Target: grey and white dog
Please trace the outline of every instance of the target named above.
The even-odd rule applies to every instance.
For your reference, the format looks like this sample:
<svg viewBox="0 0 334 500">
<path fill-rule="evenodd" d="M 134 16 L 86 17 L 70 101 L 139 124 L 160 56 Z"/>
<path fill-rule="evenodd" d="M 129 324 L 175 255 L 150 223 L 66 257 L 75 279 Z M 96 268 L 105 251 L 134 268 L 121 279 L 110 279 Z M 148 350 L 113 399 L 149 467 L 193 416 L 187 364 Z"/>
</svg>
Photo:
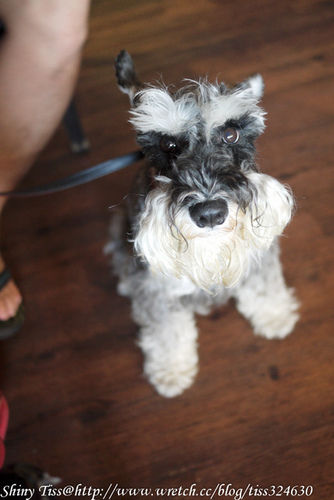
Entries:
<svg viewBox="0 0 334 500">
<path fill-rule="evenodd" d="M 211 84 L 207 80 L 189 81 L 179 90 L 162 86 L 143 85 L 137 75 L 130 55 L 123 50 L 116 59 L 117 80 L 121 90 L 129 95 L 131 104 L 131 122 L 137 133 L 137 141 L 145 154 L 146 162 L 136 178 L 132 192 L 128 198 L 128 210 L 114 218 L 111 230 L 111 240 L 106 250 L 113 255 L 114 268 L 120 279 L 119 293 L 131 298 L 134 319 L 140 327 L 139 344 L 144 354 L 144 372 L 159 393 L 167 398 L 177 396 L 192 384 L 198 369 L 196 313 L 204 314 L 233 298 L 240 313 L 250 321 L 255 333 L 269 339 L 286 337 L 292 330 L 298 318 L 298 302 L 284 281 L 279 256 L 278 238 L 292 217 L 294 202 L 290 190 L 272 177 L 259 172 L 254 142 L 265 128 L 265 114 L 258 104 L 264 89 L 262 78 L 259 74 L 230 89 L 222 83 Z"/>
</svg>

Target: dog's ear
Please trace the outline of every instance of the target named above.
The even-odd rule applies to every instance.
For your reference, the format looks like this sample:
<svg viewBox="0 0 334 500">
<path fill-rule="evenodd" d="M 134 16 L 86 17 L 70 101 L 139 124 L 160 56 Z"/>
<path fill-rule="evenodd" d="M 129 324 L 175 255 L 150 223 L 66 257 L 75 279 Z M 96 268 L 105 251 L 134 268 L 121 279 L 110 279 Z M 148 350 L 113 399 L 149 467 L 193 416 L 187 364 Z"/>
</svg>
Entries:
<svg viewBox="0 0 334 500">
<path fill-rule="evenodd" d="M 264 84 L 262 76 L 260 74 L 256 74 L 235 87 L 234 91 L 240 92 L 241 93 L 245 92 L 246 96 L 247 94 L 258 100 L 260 100 L 262 97 L 264 93 Z"/>
<path fill-rule="evenodd" d="M 123 50 L 118 54 L 118 55 L 115 61 L 115 65 L 117 81 L 121 91 L 129 95 L 131 104 L 133 104 L 135 94 L 139 92 L 144 87 L 137 74 L 134 65 L 133 61 L 129 53 Z"/>
<path fill-rule="evenodd" d="M 265 87 L 263 79 L 261 75 L 260 74 L 256 74 L 248 79 L 247 81 L 248 85 L 252 92 L 253 96 L 259 100 L 263 97 Z"/>
</svg>

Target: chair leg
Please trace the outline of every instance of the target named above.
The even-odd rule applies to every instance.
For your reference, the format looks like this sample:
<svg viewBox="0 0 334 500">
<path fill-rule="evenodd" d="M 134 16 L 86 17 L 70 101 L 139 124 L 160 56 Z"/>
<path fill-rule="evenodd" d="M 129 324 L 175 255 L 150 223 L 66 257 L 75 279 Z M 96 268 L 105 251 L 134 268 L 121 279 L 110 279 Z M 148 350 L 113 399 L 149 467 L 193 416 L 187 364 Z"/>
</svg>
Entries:
<svg viewBox="0 0 334 500">
<path fill-rule="evenodd" d="M 72 99 L 65 114 L 63 119 L 63 123 L 66 129 L 70 139 L 71 148 L 74 153 L 82 153 L 88 151 L 90 146 L 88 140 L 85 136 L 79 117 L 74 100 Z"/>
</svg>

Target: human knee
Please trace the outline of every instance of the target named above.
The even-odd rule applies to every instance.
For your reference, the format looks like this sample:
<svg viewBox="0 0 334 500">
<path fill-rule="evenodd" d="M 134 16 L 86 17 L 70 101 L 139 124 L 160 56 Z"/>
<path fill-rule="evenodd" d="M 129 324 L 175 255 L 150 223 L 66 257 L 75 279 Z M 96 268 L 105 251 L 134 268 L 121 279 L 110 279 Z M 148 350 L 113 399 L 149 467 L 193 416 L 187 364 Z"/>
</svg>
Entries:
<svg viewBox="0 0 334 500">
<path fill-rule="evenodd" d="M 0 2 L 0 13 L 6 26 L 6 30 L 14 39 L 24 40 L 27 46 L 35 46 L 37 54 L 39 49 L 43 49 L 49 53 L 54 63 L 66 62 L 67 59 L 77 55 L 81 50 L 86 40 L 88 31 L 88 16 L 90 0 L 50 0 L 47 2 L 41 0 L 34 2 L 26 0 L 20 0 L 21 4 L 17 4 L 18 0 L 14 0 L 6 10 Z"/>
<path fill-rule="evenodd" d="M 48 44 L 51 57 L 54 58 L 55 62 L 65 63 L 73 58 L 76 58 L 81 52 L 87 38 L 88 31 L 87 24 L 79 25 L 75 23 L 68 22 L 68 23 L 58 27 L 54 27 L 48 35 Z"/>
<path fill-rule="evenodd" d="M 37 20 L 40 24 L 39 29 L 39 33 L 55 62 L 57 61 L 64 62 L 69 58 L 75 57 L 81 50 L 87 38 L 88 30 L 88 20 L 83 11 L 74 9 L 59 9 L 59 12 L 55 12 L 49 19 Z"/>
</svg>

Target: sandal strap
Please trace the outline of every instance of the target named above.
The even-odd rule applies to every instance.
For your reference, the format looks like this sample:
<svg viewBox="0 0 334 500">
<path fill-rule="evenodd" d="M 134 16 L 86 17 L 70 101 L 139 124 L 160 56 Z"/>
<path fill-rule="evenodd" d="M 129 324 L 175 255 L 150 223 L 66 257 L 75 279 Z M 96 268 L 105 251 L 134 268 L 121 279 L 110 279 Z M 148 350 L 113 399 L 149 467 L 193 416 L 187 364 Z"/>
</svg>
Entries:
<svg viewBox="0 0 334 500">
<path fill-rule="evenodd" d="M 0 291 L 3 289 L 12 278 L 12 276 L 8 268 L 5 268 L 0 274 Z"/>
</svg>

